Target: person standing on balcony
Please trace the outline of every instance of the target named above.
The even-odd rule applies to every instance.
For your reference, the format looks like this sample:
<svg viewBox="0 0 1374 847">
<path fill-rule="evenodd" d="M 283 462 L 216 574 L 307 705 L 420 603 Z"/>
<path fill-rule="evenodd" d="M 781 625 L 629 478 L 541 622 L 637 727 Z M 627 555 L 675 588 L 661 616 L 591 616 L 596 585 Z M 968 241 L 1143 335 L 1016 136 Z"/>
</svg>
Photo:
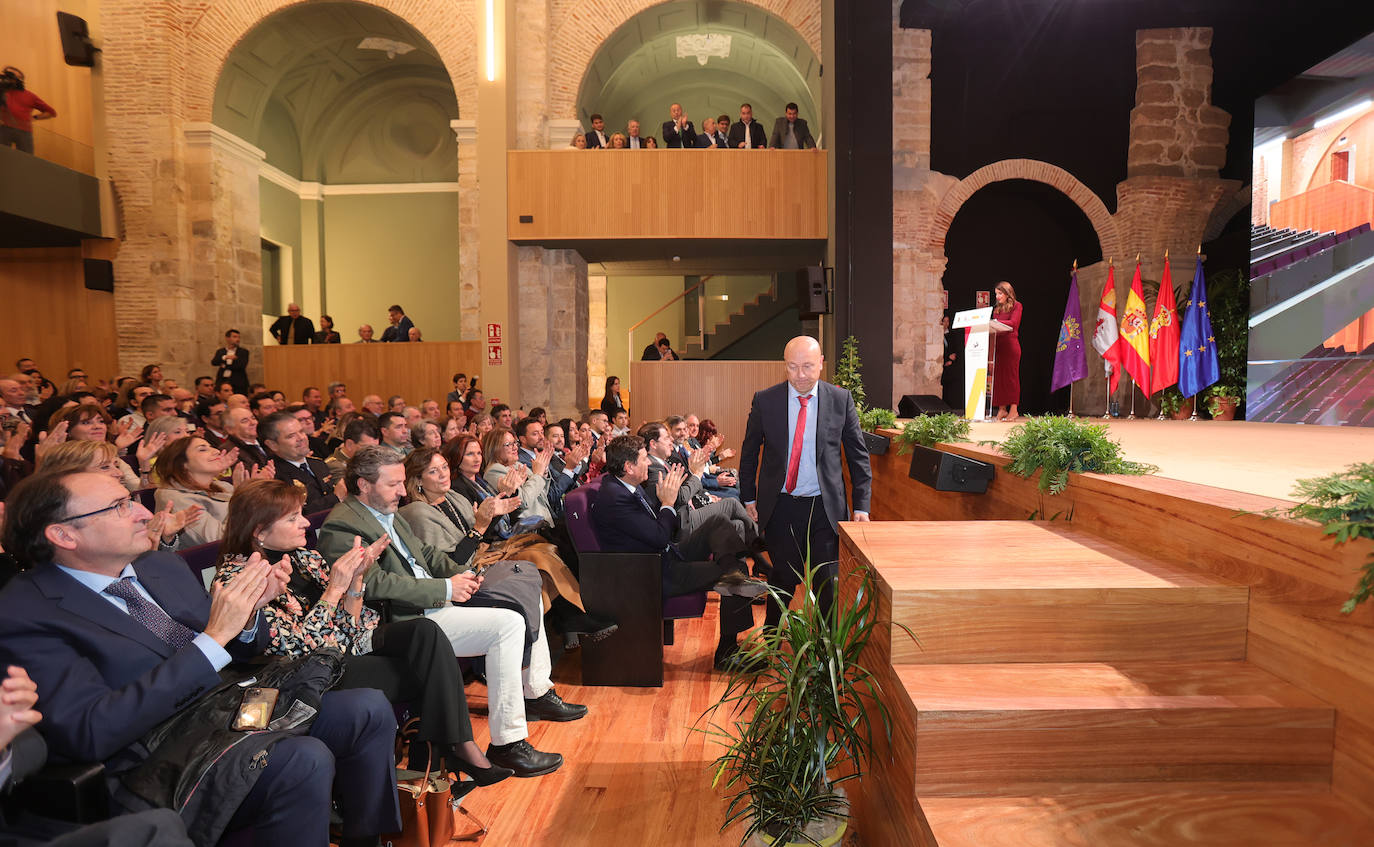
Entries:
<svg viewBox="0 0 1374 847">
<path fill-rule="evenodd" d="M 743 103 L 740 110 L 740 120 L 731 126 L 729 132 L 729 146 L 733 149 L 762 149 L 767 147 L 767 138 L 763 129 L 753 118 L 751 104 Z"/>
<path fill-rule="evenodd" d="M 388 314 L 391 325 L 383 332 L 382 342 L 410 342 L 410 331 L 414 325 L 399 304 L 389 307 Z"/>
<path fill-rule="evenodd" d="M 769 147 L 780 149 L 816 149 L 816 143 L 809 130 L 806 120 L 799 117 L 799 109 L 796 103 L 790 102 L 785 105 L 785 117 L 777 117 L 770 139 Z"/>
<path fill-rule="evenodd" d="M 302 317 L 299 305 L 295 303 L 289 303 L 287 310 L 287 314 L 279 317 L 270 328 L 269 333 L 280 345 L 297 345 L 314 343 L 315 329 L 313 322 L 308 318 Z"/>
<path fill-rule="evenodd" d="M 662 128 L 662 135 L 666 147 L 671 149 L 696 148 L 696 134 L 694 126 L 679 103 L 673 103 L 670 107 L 670 120 L 663 123 Z"/>
<path fill-rule="evenodd" d="M 585 134 L 585 146 L 589 149 L 604 149 L 609 147 L 609 139 L 604 131 L 605 123 L 602 115 L 595 113 L 590 116 L 592 130 Z"/>
<path fill-rule="evenodd" d="M 25 89 L 25 77 L 21 70 L 11 66 L 0 70 L 0 90 L 3 94 L 3 100 L 0 104 L 0 146 L 12 146 L 23 152 L 34 154 L 32 121 L 55 118 L 58 112 L 35 94 Z M 39 114 L 33 114 L 36 109 Z"/>
<path fill-rule="evenodd" d="M 703 131 L 697 138 L 697 147 L 701 149 L 722 149 L 726 148 L 727 143 L 723 135 L 718 135 L 716 128 L 717 124 L 716 119 L 709 117 L 703 121 Z"/>
</svg>

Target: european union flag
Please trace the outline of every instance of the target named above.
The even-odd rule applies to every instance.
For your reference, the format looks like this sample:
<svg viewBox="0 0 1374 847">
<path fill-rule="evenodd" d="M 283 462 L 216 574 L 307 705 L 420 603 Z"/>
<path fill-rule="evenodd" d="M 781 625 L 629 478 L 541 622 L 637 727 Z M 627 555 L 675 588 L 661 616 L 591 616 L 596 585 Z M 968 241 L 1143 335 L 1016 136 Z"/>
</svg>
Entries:
<svg viewBox="0 0 1374 847">
<path fill-rule="evenodd" d="M 1199 255 L 1189 302 L 1185 304 L 1186 312 L 1182 322 L 1179 346 L 1179 369 L 1178 386 L 1181 393 L 1186 397 L 1194 396 L 1219 380 L 1219 359 L 1206 302 L 1206 288 L 1201 259 Z"/>
</svg>

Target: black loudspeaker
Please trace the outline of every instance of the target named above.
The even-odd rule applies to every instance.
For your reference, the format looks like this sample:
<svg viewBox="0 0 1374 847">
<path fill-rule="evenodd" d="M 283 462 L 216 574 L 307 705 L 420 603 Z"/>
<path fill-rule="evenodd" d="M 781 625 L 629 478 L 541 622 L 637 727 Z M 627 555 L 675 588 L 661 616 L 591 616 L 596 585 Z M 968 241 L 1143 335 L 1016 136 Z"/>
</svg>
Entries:
<svg viewBox="0 0 1374 847">
<path fill-rule="evenodd" d="M 799 316 L 803 319 L 811 319 L 830 312 L 827 294 L 825 268 L 821 266 L 812 266 L 796 271 L 797 297 Z"/>
<path fill-rule="evenodd" d="M 913 454 L 909 472 L 911 478 L 937 490 L 984 494 L 995 473 L 995 468 L 992 464 L 918 445 L 913 445 Z"/>
<path fill-rule="evenodd" d="M 86 289 L 98 291 L 113 292 L 114 287 L 113 264 L 107 260 L 87 258 L 83 260 L 84 270 L 84 283 Z"/>
<path fill-rule="evenodd" d="M 949 412 L 957 412 L 947 404 L 938 395 L 924 394 L 922 395 L 902 395 L 898 405 L 898 416 L 904 418 L 912 418 L 924 415 L 936 415 Z"/>
<path fill-rule="evenodd" d="M 96 49 L 89 38 L 87 23 L 82 17 L 58 11 L 56 14 L 61 44 L 66 64 L 81 67 L 93 67 Z"/>
</svg>

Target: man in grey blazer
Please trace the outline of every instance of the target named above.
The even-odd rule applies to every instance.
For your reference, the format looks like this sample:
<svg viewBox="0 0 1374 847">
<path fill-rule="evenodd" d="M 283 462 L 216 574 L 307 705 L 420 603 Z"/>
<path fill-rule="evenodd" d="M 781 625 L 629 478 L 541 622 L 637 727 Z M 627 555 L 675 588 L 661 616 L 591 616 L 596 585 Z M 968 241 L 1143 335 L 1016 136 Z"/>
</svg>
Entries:
<svg viewBox="0 0 1374 847">
<path fill-rule="evenodd" d="M 852 397 L 848 391 L 820 380 L 824 360 L 817 340 L 800 335 L 789 342 L 783 352 L 788 380 L 754 394 L 742 447 L 739 482 L 746 509 L 762 528 L 772 564 L 769 581 L 789 598 L 801 578 L 802 568 L 807 555 L 815 566 L 823 566 L 813 587 L 824 610 L 831 608 L 838 557 L 838 521 L 851 518 L 841 464 L 842 451 L 852 486 L 853 521 L 868 521 L 872 477 L 868 455 Z M 775 626 L 786 604 L 769 603 L 765 624 Z"/>
</svg>

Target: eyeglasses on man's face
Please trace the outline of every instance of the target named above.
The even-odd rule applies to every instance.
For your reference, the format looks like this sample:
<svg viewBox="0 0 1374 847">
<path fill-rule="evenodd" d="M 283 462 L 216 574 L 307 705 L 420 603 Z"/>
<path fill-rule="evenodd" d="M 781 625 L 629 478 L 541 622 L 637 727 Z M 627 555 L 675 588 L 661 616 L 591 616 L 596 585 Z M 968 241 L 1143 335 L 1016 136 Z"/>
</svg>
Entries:
<svg viewBox="0 0 1374 847">
<path fill-rule="evenodd" d="M 134 504 L 130 497 L 125 497 L 108 506 L 85 513 L 66 517 L 55 523 L 68 523 L 102 514 L 108 512 L 114 512 L 117 517 L 126 518 L 130 516 Z"/>
</svg>

